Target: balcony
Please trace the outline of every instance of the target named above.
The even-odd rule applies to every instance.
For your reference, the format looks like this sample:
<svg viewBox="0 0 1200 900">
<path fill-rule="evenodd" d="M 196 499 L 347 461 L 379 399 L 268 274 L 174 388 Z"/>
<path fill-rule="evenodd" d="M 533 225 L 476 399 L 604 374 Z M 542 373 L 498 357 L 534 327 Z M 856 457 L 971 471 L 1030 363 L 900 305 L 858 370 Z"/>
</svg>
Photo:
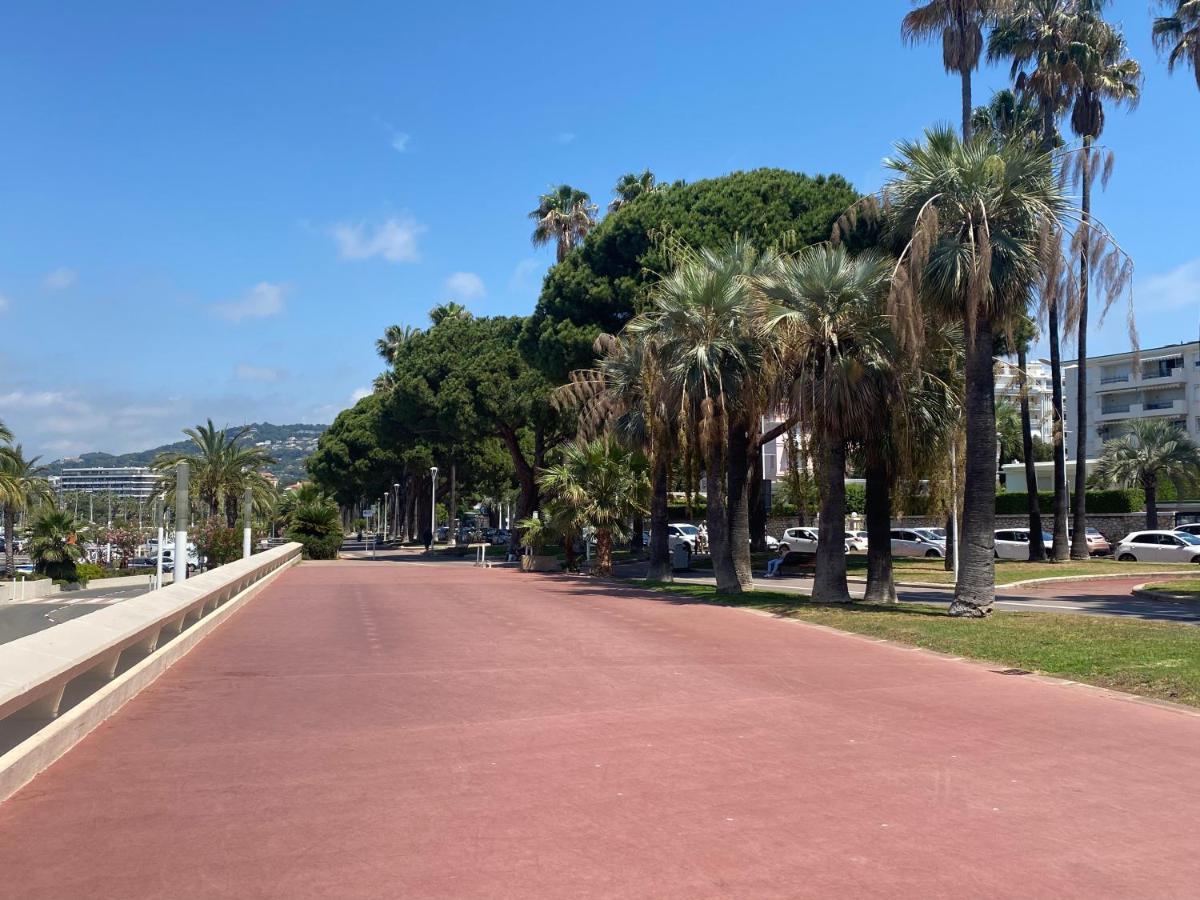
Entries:
<svg viewBox="0 0 1200 900">
<path fill-rule="evenodd" d="M 1186 401 L 1182 399 L 1151 399 L 1142 404 L 1141 415 L 1146 416 L 1179 416 L 1186 412 Z"/>
</svg>

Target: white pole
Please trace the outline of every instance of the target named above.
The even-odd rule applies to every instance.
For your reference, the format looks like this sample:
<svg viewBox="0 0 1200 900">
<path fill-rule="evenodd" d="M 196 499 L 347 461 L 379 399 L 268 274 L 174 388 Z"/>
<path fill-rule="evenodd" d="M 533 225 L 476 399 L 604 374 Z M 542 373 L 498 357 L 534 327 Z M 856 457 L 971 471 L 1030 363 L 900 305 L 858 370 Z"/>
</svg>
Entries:
<svg viewBox="0 0 1200 900">
<path fill-rule="evenodd" d="M 436 540 L 436 480 L 438 472 L 438 468 L 434 466 L 430 468 L 431 476 L 431 550 Z"/>
<path fill-rule="evenodd" d="M 953 568 L 954 581 L 957 586 L 959 567 L 959 553 L 960 549 L 958 537 L 957 475 L 956 452 L 957 434 L 952 436 L 951 453 L 951 465 L 952 499 L 951 532 L 952 545 L 954 549 Z"/>
<path fill-rule="evenodd" d="M 164 532 L 163 501 L 160 497 L 155 504 L 155 518 L 157 530 L 156 578 L 155 583 L 156 587 L 162 587 L 163 571 L 163 554 Z"/>
<path fill-rule="evenodd" d="M 253 496 L 252 490 L 249 486 L 245 488 L 243 500 L 243 514 L 244 518 L 243 537 L 243 558 L 250 558 L 252 551 L 252 527 L 251 523 Z"/>
<path fill-rule="evenodd" d="M 187 461 L 180 460 L 176 466 L 175 548 L 173 555 L 174 562 L 173 583 L 177 584 L 187 580 L 188 552 L 187 547 L 190 504 L 188 485 L 189 479 L 189 467 Z"/>
</svg>

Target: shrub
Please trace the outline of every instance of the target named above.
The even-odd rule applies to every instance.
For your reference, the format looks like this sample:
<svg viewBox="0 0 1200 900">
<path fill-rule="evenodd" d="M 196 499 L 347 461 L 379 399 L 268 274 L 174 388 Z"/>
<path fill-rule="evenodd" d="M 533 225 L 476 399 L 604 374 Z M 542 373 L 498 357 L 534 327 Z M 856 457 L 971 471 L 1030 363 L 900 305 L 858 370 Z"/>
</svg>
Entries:
<svg viewBox="0 0 1200 900">
<path fill-rule="evenodd" d="M 75 580 L 86 587 L 90 580 L 102 578 L 108 573 L 102 566 L 89 562 L 80 562 L 75 565 Z"/>
<path fill-rule="evenodd" d="M 1140 488 L 1120 489 L 1088 490 L 1086 496 L 1086 509 L 1089 514 L 1133 513 L 1142 511 L 1145 506 L 1144 494 Z M 996 514 L 1019 515 L 1027 512 L 1027 494 L 1022 493 L 1001 493 L 996 496 Z M 1051 514 L 1053 510 L 1053 492 L 1039 492 L 1038 496 L 1040 509 L 1043 514 Z"/>
<path fill-rule="evenodd" d="M 343 539 L 341 519 L 337 505 L 330 499 L 323 497 L 296 504 L 289 514 L 286 535 L 289 540 L 302 544 L 304 557 L 308 559 L 336 559 Z"/>
<path fill-rule="evenodd" d="M 242 549 L 242 538 L 240 529 L 230 528 L 218 519 L 212 519 L 205 523 L 195 536 L 198 554 L 206 560 L 206 564 L 210 569 L 231 562 L 241 557 Z"/>
</svg>

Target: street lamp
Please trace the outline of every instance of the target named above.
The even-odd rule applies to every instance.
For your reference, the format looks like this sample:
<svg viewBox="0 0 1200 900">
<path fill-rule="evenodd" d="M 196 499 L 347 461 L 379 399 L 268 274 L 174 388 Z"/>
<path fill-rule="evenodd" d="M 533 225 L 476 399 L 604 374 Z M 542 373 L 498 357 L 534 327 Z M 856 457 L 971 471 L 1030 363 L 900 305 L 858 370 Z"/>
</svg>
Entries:
<svg viewBox="0 0 1200 900">
<path fill-rule="evenodd" d="M 398 539 L 400 535 L 400 521 L 398 497 L 400 487 L 399 483 L 393 483 L 393 538 Z"/>
<path fill-rule="evenodd" d="M 438 471 L 438 466 L 431 466 L 430 470 L 431 474 L 431 541 L 430 543 L 431 549 L 436 539 L 436 482 Z"/>
</svg>

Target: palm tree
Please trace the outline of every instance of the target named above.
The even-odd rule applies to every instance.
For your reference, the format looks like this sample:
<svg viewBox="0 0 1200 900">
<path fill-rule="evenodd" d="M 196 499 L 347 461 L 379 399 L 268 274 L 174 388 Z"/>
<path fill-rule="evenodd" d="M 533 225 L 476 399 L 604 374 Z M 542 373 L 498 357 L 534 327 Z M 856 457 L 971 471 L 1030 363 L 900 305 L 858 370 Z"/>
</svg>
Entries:
<svg viewBox="0 0 1200 900">
<path fill-rule="evenodd" d="M 860 436 L 862 427 L 879 407 L 873 402 L 878 384 L 888 380 L 891 355 L 887 349 L 892 336 L 883 312 L 883 301 L 888 292 L 891 264 L 871 250 L 853 258 L 843 246 L 818 245 L 779 260 L 773 272 L 756 278 L 753 285 L 766 304 L 764 329 L 777 335 L 800 385 L 798 393 L 809 402 L 821 467 L 822 490 L 813 599 L 828 602 L 850 602 L 846 576 L 845 540 L 847 440 Z"/>
<path fill-rule="evenodd" d="M 435 326 L 449 319 L 459 319 L 464 320 L 473 318 L 472 313 L 460 304 L 454 301 L 449 301 L 433 307 L 428 314 L 434 327 Z"/>
<path fill-rule="evenodd" d="M 588 193 L 564 184 L 558 186 L 540 197 L 538 207 L 529 213 L 529 217 L 536 223 L 532 238 L 534 247 L 554 243 L 556 247 L 556 261 L 561 263 L 572 248 L 579 244 L 596 223 L 597 206 L 592 203 Z"/>
<path fill-rule="evenodd" d="M 383 337 L 376 340 L 376 350 L 379 356 L 390 364 L 394 364 L 398 353 L 417 336 L 421 333 L 420 329 L 407 326 L 391 325 L 386 328 Z"/>
<path fill-rule="evenodd" d="M 658 188 L 655 176 L 649 169 L 645 169 L 640 175 L 629 173 L 622 175 L 613 188 L 615 198 L 609 203 L 608 210 L 614 212 L 639 197 L 652 192 Z"/>
<path fill-rule="evenodd" d="M 1160 0 L 1161 4 L 1168 8 L 1170 14 L 1155 19 L 1152 30 L 1154 45 L 1159 52 L 1168 51 L 1168 72 L 1174 72 L 1175 66 L 1181 62 L 1190 67 L 1200 88 L 1200 0 Z"/>
<path fill-rule="evenodd" d="M 1026 94 L 1019 96 L 1006 88 L 994 93 L 988 105 L 977 107 L 972 116 L 972 134 L 982 133 L 1008 139 L 1016 139 L 1036 141 L 1040 140 L 1041 123 L 1038 110 Z"/>
<path fill-rule="evenodd" d="M 192 452 L 173 451 L 160 454 L 151 465 L 160 472 L 159 493 L 169 505 L 174 503 L 175 465 L 184 459 L 190 464 L 189 489 L 205 507 L 209 516 L 224 514 L 230 527 L 236 524 L 238 503 L 246 487 L 251 488 L 255 505 L 269 509 L 273 498 L 273 488 L 260 470 L 276 461 L 267 451 L 259 447 L 244 445 L 244 439 L 250 431 L 249 425 L 235 430 L 227 428 L 218 429 L 210 418 L 206 424 L 183 430 L 194 446 Z"/>
<path fill-rule="evenodd" d="M 957 72 L 961 80 L 962 110 L 962 133 L 964 141 L 969 141 L 972 133 L 972 96 L 971 73 L 978 67 L 984 42 L 983 31 L 992 9 L 996 4 L 990 0 L 925 0 L 914 0 L 918 5 L 904 16 L 901 23 L 901 37 L 908 44 L 942 39 L 944 69 L 948 72 Z"/>
<path fill-rule="evenodd" d="M 998 16 L 988 44 L 988 59 L 1012 59 L 1011 71 L 1018 94 L 1036 98 L 1041 119 L 1042 149 L 1047 153 L 1060 143 L 1057 125 L 1059 116 L 1069 106 L 1081 76 L 1080 64 L 1087 48 L 1080 40 L 1079 0 L 1019 0 Z M 1053 559 L 1065 560 L 1068 555 L 1067 507 L 1060 342 L 1060 320 L 1064 313 L 1060 278 L 1046 278 L 1043 299 L 1047 312 L 1047 340 L 1050 346 L 1052 385 L 1054 464 L 1054 492 Z"/>
<path fill-rule="evenodd" d="M 76 562 L 83 556 L 83 551 L 75 541 L 76 526 L 71 513 L 51 506 L 43 509 L 32 522 L 29 554 L 37 571 L 57 580 L 74 580 Z"/>
<path fill-rule="evenodd" d="M 648 310 L 627 325 L 629 335 L 654 347 L 665 374 L 679 400 L 678 415 L 689 438 L 704 456 L 707 491 L 706 521 L 717 589 L 726 593 L 739 593 L 744 589 L 732 556 L 726 474 L 729 469 L 728 438 L 730 426 L 735 420 L 746 373 L 757 369 L 755 360 L 763 351 L 755 333 L 744 324 L 754 316 L 754 305 L 747 286 L 740 248 L 721 253 L 707 250 L 685 256 L 675 269 L 655 285 Z"/>
<path fill-rule="evenodd" d="M 3 520 L 5 543 L 5 574 L 11 578 L 15 571 L 15 522 L 17 513 L 30 509 L 39 502 L 52 500 L 53 494 L 48 481 L 43 477 L 43 468 L 38 465 L 39 457 L 25 458 L 22 446 L 18 444 L 0 449 L 0 503 L 3 509 Z"/>
<path fill-rule="evenodd" d="M 1108 0 L 1080 0 L 1081 17 L 1079 38 L 1086 48 L 1079 56 L 1080 75 L 1071 116 L 1072 130 L 1083 142 L 1080 166 L 1082 223 L 1076 239 L 1080 258 L 1079 290 L 1076 319 L 1078 343 L 1076 429 L 1076 462 L 1072 517 L 1073 539 L 1070 554 L 1073 559 L 1087 560 L 1090 556 L 1086 533 L 1086 451 L 1088 430 L 1087 381 L 1087 324 L 1093 244 L 1090 231 L 1093 144 L 1101 135 L 1105 123 L 1104 104 L 1105 100 L 1129 107 L 1135 106 L 1140 96 L 1141 73 L 1139 64 L 1127 56 L 1127 49 L 1121 33 L 1103 19 L 1102 10 Z"/>
<path fill-rule="evenodd" d="M 1057 229 L 1068 206 L 1050 156 L 1017 142 L 1000 142 L 983 136 L 966 144 L 945 128 L 928 131 L 923 141 L 900 143 L 897 157 L 885 163 L 895 174 L 882 191 L 893 231 L 907 238 L 893 277 L 887 306 L 902 346 L 913 352 L 920 344 L 925 305 L 941 318 L 964 323 L 966 451 L 963 520 L 960 547 L 960 575 L 950 613 L 961 616 L 986 616 L 994 604 L 995 428 L 993 353 L 996 333 L 1028 306 L 1034 286 L 1042 276 L 1047 249 L 1047 234 Z"/>
<path fill-rule="evenodd" d="M 649 487 L 644 464 L 639 462 L 632 452 L 607 437 L 588 442 L 576 442 L 563 445 L 560 462 L 547 468 L 538 478 L 553 505 L 560 505 L 567 510 L 579 530 L 591 529 L 595 532 L 597 548 L 596 574 L 603 576 L 612 575 L 612 544 L 626 535 L 631 518 L 644 510 Z"/>
<path fill-rule="evenodd" d="M 1164 481 L 1171 481 L 1179 492 L 1200 482 L 1200 448 L 1178 424 L 1162 419 L 1135 419 L 1130 422 L 1128 434 L 1106 442 L 1094 473 L 1095 480 L 1100 483 L 1126 486 L 1139 485 L 1145 493 L 1147 529 L 1158 529 L 1157 492 L 1159 484 Z"/>
</svg>

